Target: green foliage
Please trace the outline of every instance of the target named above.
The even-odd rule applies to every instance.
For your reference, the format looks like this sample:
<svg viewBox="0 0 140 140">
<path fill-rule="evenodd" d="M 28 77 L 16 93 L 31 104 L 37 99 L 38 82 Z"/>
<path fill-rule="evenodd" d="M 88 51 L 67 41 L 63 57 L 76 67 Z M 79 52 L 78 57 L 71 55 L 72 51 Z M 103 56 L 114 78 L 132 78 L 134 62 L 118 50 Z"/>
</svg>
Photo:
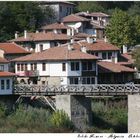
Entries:
<svg viewBox="0 0 140 140">
<path fill-rule="evenodd" d="M 25 29 L 31 31 L 33 31 L 40 27 L 44 22 L 45 21 L 50 21 L 50 18 L 53 18 L 54 12 L 48 7 L 42 10 L 38 5 L 38 3 L 34 2 L 0 2 L 0 21 L 3 21 L 1 22 L 0 23 L 0 41 L 5 41 L 14 37 L 15 30 L 16 31 L 23 32 Z"/>
<path fill-rule="evenodd" d="M 68 128 L 72 129 L 73 127 L 73 125 L 68 116 L 63 110 L 59 110 L 53 113 L 51 118 L 50 121 L 53 126 L 59 128 Z"/>
<path fill-rule="evenodd" d="M 79 2 L 79 3 L 77 7 L 77 11 L 83 11 L 87 12 L 85 11 L 94 12 L 100 11 L 103 12 L 104 10 L 104 8 L 96 2 L 90 1 L 84 2 L 86 1 L 82 2 Z"/>
<path fill-rule="evenodd" d="M 93 118 L 93 126 L 89 131 L 89 132 L 100 133 L 126 133 L 127 131 L 127 122 L 128 118 L 127 113 L 128 112 L 126 108 L 118 108 L 116 107 L 108 108 L 102 103 L 104 102 L 92 102 Z"/>
<path fill-rule="evenodd" d="M 40 108 L 34 108 L 30 106 L 26 107 L 22 105 L 19 105 L 16 109 L 16 110 L 6 115 L 6 111 L 7 109 L 3 104 L 1 105 L 0 103 L 0 132 L 16 133 L 17 132 L 64 132 L 72 132 L 73 128 L 73 126 L 69 118 L 64 112 L 65 111 L 58 111 L 53 113 L 48 110 Z"/>
<path fill-rule="evenodd" d="M 139 1 L 135 1 L 133 5 L 132 4 L 130 8 L 129 6 L 128 13 L 132 16 L 140 15 L 140 9 L 139 11 L 140 7 L 140 2 Z"/>
<path fill-rule="evenodd" d="M 82 2 L 76 2 L 77 7 L 76 8 L 75 12 L 79 12 L 83 11 L 87 12 L 85 11 L 94 12 L 101 12 L 110 13 L 111 15 L 113 14 L 109 11 L 113 11 L 115 8 L 119 8 L 119 9 L 127 11 L 129 8 L 133 6 L 133 2 L 128 1 L 122 2 L 124 1 L 86 1 Z"/>
<path fill-rule="evenodd" d="M 136 37 L 138 34 L 136 30 L 135 25 L 133 21 L 129 15 L 125 12 L 121 10 L 117 9 L 116 9 L 113 14 L 110 20 L 110 22 L 108 26 L 106 28 L 106 35 L 110 42 L 113 44 L 117 45 L 118 47 L 122 47 L 123 45 L 130 46 L 136 44 Z"/>
<path fill-rule="evenodd" d="M 134 64 L 136 68 L 140 71 L 140 48 L 135 49 L 132 53 L 132 56 L 134 60 Z"/>
</svg>

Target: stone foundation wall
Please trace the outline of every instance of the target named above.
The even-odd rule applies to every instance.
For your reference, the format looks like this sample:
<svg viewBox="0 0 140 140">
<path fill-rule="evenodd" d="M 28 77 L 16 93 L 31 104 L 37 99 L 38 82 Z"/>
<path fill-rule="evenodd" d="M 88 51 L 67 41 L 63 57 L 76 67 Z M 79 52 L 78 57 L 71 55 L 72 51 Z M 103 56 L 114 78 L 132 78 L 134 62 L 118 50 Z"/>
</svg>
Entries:
<svg viewBox="0 0 140 140">
<path fill-rule="evenodd" d="M 140 95 L 128 95 L 128 133 L 140 133 Z"/>
<path fill-rule="evenodd" d="M 92 124 L 92 118 L 91 103 L 91 99 L 84 96 L 81 96 L 77 95 L 79 96 L 63 95 L 57 95 L 56 98 L 56 108 L 60 110 L 62 109 L 63 110 L 67 113 L 71 120 L 74 124 L 77 129 L 83 132 L 85 132 L 88 127 L 88 126 Z"/>
</svg>

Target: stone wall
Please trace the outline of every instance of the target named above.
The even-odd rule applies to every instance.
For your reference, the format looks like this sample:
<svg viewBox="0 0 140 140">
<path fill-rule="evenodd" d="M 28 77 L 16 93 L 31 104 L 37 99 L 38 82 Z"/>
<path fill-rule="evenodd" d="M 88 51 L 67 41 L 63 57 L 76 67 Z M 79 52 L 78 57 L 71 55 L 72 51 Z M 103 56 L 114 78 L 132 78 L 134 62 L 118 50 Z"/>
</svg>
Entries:
<svg viewBox="0 0 140 140">
<path fill-rule="evenodd" d="M 128 95 L 128 133 L 140 133 L 140 95 Z"/>
<path fill-rule="evenodd" d="M 63 110 L 67 113 L 71 120 L 74 124 L 77 129 L 82 132 L 85 132 L 88 127 L 88 126 L 92 124 L 92 118 L 91 103 L 91 99 L 84 96 L 81 96 L 77 95 L 79 96 L 63 95 L 57 95 L 56 98 L 56 108 L 60 110 L 62 109 Z"/>
</svg>

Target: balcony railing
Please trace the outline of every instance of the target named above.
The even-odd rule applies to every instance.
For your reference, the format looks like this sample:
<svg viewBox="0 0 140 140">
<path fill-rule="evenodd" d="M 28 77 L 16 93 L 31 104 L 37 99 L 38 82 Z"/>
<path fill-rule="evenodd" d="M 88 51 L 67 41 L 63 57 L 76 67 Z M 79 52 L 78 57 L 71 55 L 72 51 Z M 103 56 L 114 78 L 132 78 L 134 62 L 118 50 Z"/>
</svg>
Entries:
<svg viewBox="0 0 140 140">
<path fill-rule="evenodd" d="M 39 71 L 37 70 L 27 70 L 29 71 L 23 71 L 16 74 L 20 76 L 34 77 L 39 76 Z"/>
</svg>

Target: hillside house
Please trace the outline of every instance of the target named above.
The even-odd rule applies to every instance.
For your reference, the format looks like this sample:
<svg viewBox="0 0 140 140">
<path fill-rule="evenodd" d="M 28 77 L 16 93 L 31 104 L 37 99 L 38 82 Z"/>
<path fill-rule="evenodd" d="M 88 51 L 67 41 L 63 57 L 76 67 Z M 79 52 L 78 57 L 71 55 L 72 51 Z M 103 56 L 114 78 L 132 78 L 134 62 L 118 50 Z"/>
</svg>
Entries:
<svg viewBox="0 0 140 140">
<path fill-rule="evenodd" d="M 78 84 L 97 84 L 97 77 L 98 73 L 97 64 L 98 57 L 86 53 L 72 48 L 71 44 L 67 44 L 67 46 L 51 48 L 42 52 L 36 53 L 15 59 L 13 60 L 15 63 L 15 72 L 18 76 L 18 81 L 20 82 L 29 83 L 40 84 L 57 85 Z"/>
<path fill-rule="evenodd" d="M 94 33 L 93 35 L 98 39 L 103 39 L 105 36 L 105 28 L 108 23 L 109 23 L 110 15 L 100 12 L 89 13 L 88 11 L 86 12 L 82 12 L 76 13 L 76 15 L 81 16 L 90 20 L 92 22 L 90 22 L 92 26 L 93 30 L 94 28 Z"/>
<path fill-rule="evenodd" d="M 16 37 L 16 38 L 12 40 L 9 41 L 14 42 L 18 44 L 19 44 L 24 47 L 27 51 L 32 52 L 40 52 L 44 50 L 48 49 L 52 47 L 58 46 L 62 44 L 64 44 L 68 42 L 70 42 L 71 36 L 69 36 L 65 34 L 59 33 L 49 32 L 45 33 L 43 32 L 31 33 L 27 33 L 27 31 L 24 31 L 24 36 L 20 37 L 17 37 L 17 34 Z"/>
<path fill-rule="evenodd" d="M 3 53 L 1 54 L 3 54 L 5 59 L 10 60 L 14 59 L 18 57 L 24 56 L 28 54 L 29 54 L 31 53 L 26 50 L 21 46 L 15 43 L 9 43 L 5 42 L 7 43 L 0 43 L 0 50 L 3 50 Z"/>
<path fill-rule="evenodd" d="M 72 35 L 71 31 L 72 32 L 71 30 L 73 29 L 71 28 L 70 27 L 63 24 L 64 23 L 57 22 L 52 24 L 46 25 L 40 28 L 42 29 L 39 29 L 43 32 L 47 33 L 48 32 L 53 32 L 59 34 L 63 34 Z"/>
<path fill-rule="evenodd" d="M 111 44 L 100 40 L 94 41 L 90 38 L 88 37 L 86 41 L 80 41 L 73 43 L 73 48 L 79 50 L 83 49 L 84 52 L 90 54 L 91 54 L 100 58 L 100 59 L 97 64 L 98 66 L 98 83 L 103 84 L 123 83 L 123 84 L 127 82 L 135 80 L 134 79 L 134 75 L 135 71 L 133 67 L 128 67 L 128 65 L 122 65 L 123 63 L 128 64 L 132 63 L 132 62 L 129 55 L 124 54 L 120 54 L 120 49 L 117 47 Z M 124 62 L 126 61 L 119 62 L 120 58 L 118 58 L 122 55 L 125 56 L 125 60 L 127 55 L 127 61 L 129 62 Z"/>
<path fill-rule="evenodd" d="M 13 82 L 15 75 L 14 73 L 9 72 L 9 70 L 10 62 L 4 58 L 4 51 L 2 50 L 0 50 L 0 95 L 7 95 L 12 94 L 13 88 Z"/>
<path fill-rule="evenodd" d="M 71 15 L 64 17 L 62 20 L 63 23 L 68 26 L 75 29 L 77 34 L 78 33 L 80 32 L 81 33 L 85 33 L 89 34 L 94 35 L 95 33 L 93 29 L 91 24 L 90 23 L 90 19 L 85 18 L 81 16 L 79 16 L 75 14 L 71 14 Z"/>
</svg>

